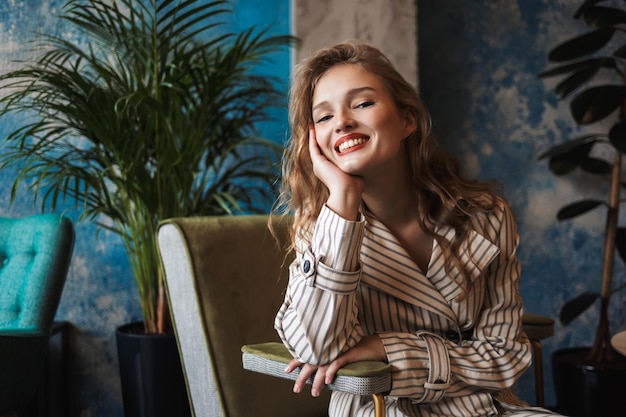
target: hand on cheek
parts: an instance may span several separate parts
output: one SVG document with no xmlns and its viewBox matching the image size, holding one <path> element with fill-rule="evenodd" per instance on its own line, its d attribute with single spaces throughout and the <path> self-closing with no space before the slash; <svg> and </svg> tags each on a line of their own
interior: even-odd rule
<svg viewBox="0 0 626 417">
<path fill-rule="evenodd" d="M 313 174 L 328 188 L 330 196 L 327 202 L 328 207 L 340 216 L 349 220 L 356 220 L 358 217 L 358 211 L 360 207 L 364 188 L 364 183 L 362 178 L 347 173 L 343 171 L 323 154 L 316 137 L 316 133 L 313 124 L 309 129 L 309 151 L 313 166 Z"/>
</svg>

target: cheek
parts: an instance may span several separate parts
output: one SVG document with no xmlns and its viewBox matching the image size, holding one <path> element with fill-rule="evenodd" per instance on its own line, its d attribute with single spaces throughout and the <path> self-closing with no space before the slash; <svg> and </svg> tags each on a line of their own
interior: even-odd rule
<svg viewBox="0 0 626 417">
<path fill-rule="evenodd" d="M 315 134 L 318 145 L 324 150 L 333 146 L 331 142 L 332 138 L 332 129 L 326 124 L 322 125 L 316 125 L 314 129 L 315 129 Z"/>
<path fill-rule="evenodd" d="M 397 114 L 391 113 L 384 117 L 379 118 L 375 121 L 377 130 L 388 132 L 390 135 L 402 137 L 400 138 L 403 139 L 407 136 L 410 130 L 407 126 L 406 122 L 397 115 Z"/>
</svg>

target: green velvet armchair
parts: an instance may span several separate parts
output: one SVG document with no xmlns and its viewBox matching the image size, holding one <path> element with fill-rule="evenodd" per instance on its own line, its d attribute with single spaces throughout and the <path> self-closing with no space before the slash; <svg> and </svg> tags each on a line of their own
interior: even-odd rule
<svg viewBox="0 0 626 417">
<path fill-rule="evenodd" d="M 44 214 L 21 218 L 0 218 L 0 415 L 14 415 L 23 406 L 32 401 L 43 375 L 44 367 L 51 327 L 58 305 L 64 284 L 73 249 L 74 239 L 74 225 L 68 218 L 53 214 Z"/>
<path fill-rule="evenodd" d="M 286 379 L 270 377 L 261 373 L 286 375 L 276 369 L 284 369 L 284 361 L 290 359 L 273 328 L 273 320 L 282 300 L 288 277 L 287 268 L 290 260 L 285 258 L 284 245 L 286 241 L 288 224 L 279 223 L 274 226 L 282 241 L 279 245 L 267 229 L 267 215 L 167 219 L 158 228 L 158 242 L 165 271 L 167 292 L 189 394 L 192 411 L 196 417 L 247 417 L 252 416 L 309 417 L 326 417 L 330 390 L 335 389 L 352 390 L 382 386 L 388 391 L 390 384 L 390 370 L 387 364 L 373 363 L 360 370 L 358 366 L 343 371 L 336 386 L 329 386 L 320 397 L 292 393 L 293 382 Z"/>
</svg>

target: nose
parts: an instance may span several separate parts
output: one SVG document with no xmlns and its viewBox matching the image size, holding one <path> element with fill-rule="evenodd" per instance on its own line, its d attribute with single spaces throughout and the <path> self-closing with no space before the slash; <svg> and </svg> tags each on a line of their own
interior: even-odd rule
<svg viewBox="0 0 626 417">
<path fill-rule="evenodd" d="M 336 114 L 335 121 L 336 123 L 335 130 L 337 133 L 353 129 L 357 124 L 348 111 L 343 111 Z"/>
</svg>

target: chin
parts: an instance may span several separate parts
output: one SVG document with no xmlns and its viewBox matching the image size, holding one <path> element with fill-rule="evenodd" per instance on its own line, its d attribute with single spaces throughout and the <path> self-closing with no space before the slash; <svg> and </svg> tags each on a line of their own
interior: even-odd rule
<svg viewBox="0 0 626 417">
<path fill-rule="evenodd" d="M 342 171 L 350 175 L 357 176 L 362 176 L 363 172 L 363 170 L 351 164 L 350 165 L 346 165 L 340 166 L 339 167 Z"/>
</svg>

